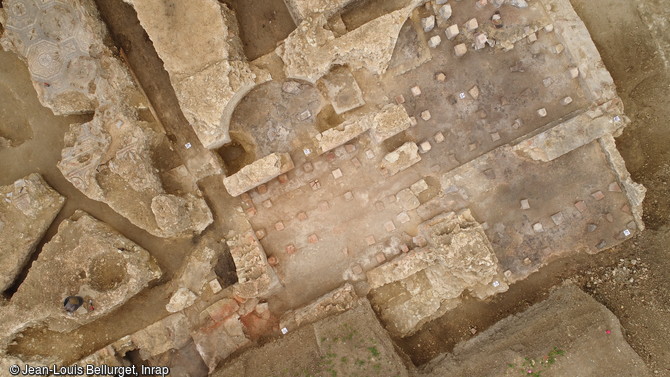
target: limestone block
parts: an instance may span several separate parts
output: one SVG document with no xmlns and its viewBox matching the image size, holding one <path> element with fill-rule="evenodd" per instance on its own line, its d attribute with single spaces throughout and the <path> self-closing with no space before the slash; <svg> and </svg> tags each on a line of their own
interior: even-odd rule
<svg viewBox="0 0 670 377">
<path fill-rule="evenodd" d="M 438 35 L 434 35 L 436 36 L 432 36 L 428 41 L 428 46 L 431 48 L 435 48 L 439 46 L 441 42 L 441 37 Z"/>
<path fill-rule="evenodd" d="M 288 153 L 272 153 L 244 167 L 236 173 L 228 177 L 223 178 L 223 182 L 230 195 L 236 197 L 262 184 L 267 182 L 288 171 L 294 168 L 293 161 Z"/>
<path fill-rule="evenodd" d="M 368 272 L 372 301 L 379 309 L 379 314 L 391 331 L 400 336 L 408 336 L 417 330 L 425 323 L 440 316 L 458 304 L 464 291 L 468 291 L 472 296 L 483 299 L 493 294 L 507 289 L 493 248 L 481 227 L 467 210 L 459 214 L 444 213 L 419 225 L 419 232 L 427 242 L 426 246 L 401 256 Z M 390 288 L 389 283 L 400 282 L 395 289 Z"/>
<path fill-rule="evenodd" d="M 411 122 L 408 114 L 403 106 L 391 104 L 386 106 L 374 116 L 372 121 L 373 125 L 371 133 L 376 143 L 381 143 L 385 140 L 411 127 Z"/>
<path fill-rule="evenodd" d="M 450 40 L 456 37 L 459 33 L 459 29 L 457 24 L 454 24 L 446 28 L 445 33 L 448 39 Z"/>
<path fill-rule="evenodd" d="M 72 125 L 65 137 L 65 146 L 61 153 L 62 160 L 57 165 L 66 179 L 89 198 L 103 202 L 137 226 L 158 237 L 185 237 L 202 231 L 213 221 L 211 213 L 204 199 L 191 194 L 177 196 L 166 193 L 152 159 L 153 150 L 160 140 L 160 136 L 151 131 L 145 123 L 138 121 L 134 114 L 126 115 L 126 109 L 112 106 L 100 108 L 90 123 Z"/>
<path fill-rule="evenodd" d="M 284 0 L 296 24 L 300 24 L 307 16 L 314 14 L 322 14 L 327 18 L 329 18 L 337 13 L 356 0 Z"/>
<path fill-rule="evenodd" d="M 276 54 L 281 58 L 285 65 L 284 69 L 287 77 L 298 78 L 314 83 L 329 71 L 333 65 L 347 65 L 353 69 L 359 69 L 364 68 L 376 74 L 383 74 L 388 67 L 400 30 L 411 12 L 420 1 L 412 0 L 408 6 L 377 18 L 337 38 L 333 32 L 325 28 L 327 18 L 323 15 L 313 15 L 305 19 L 285 40 L 276 50 Z"/>
<path fill-rule="evenodd" d="M 214 371 L 218 364 L 240 348 L 250 343 L 250 340 L 245 336 L 243 325 L 238 315 L 234 315 L 225 319 L 219 323 L 211 321 L 201 328 L 192 333 L 192 337 L 195 343 L 198 352 L 209 369 L 210 373 Z"/>
<path fill-rule="evenodd" d="M 418 146 L 413 142 L 406 142 L 406 143 L 384 156 L 381 166 L 388 171 L 391 176 L 396 174 L 399 172 L 408 168 L 421 160 L 421 157 L 418 152 Z"/>
<path fill-rule="evenodd" d="M 228 130 L 231 117 L 235 107 L 245 94 L 255 86 L 270 79 L 269 73 L 262 69 L 250 66 L 244 55 L 237 20 L 233 11 L 226 5 L 213 0 L 198 0 L 186 2 L 176 2 L 168 0 L 124 0 L 134 6 L 141 24 L 151 39 L 159 57 L 163 60 L 183 112 L 204 146 L 209 149 L 215 149 L 230 141 Z"/>
<path fill-rule="evenodd" d="M 43 248 L 38 258 L 33 264 L 26 278 L 12 298 L 11 304 L 27 313 L 23 321 L 28 322 L 31 317 L 38 321 L 45 321 L 49 328 L 55 331 L 66 332 L 104 316 L 120 306 L 161 276 L 161 271 L 149 253 L 108 226 L 83 212 L 77 211 L 73 216 L 60 224 L 58 232 Z M 63 300 L 71 294 L 89 298 L 93 301 L 96 310 L 88 311 L 82 307 L 72 315 L 67 314 L 62 307 Z"/>
<path fill-rule="evenodd" d="M 623 110 L 620 100 L 613 100 L 593 109 L 587 110 L 550 129 L 521 142 L 514 146 L 514 151 L 521 156 L 540 161 L 551 161 L 573 150 L 589 143 L 608 134 L 617 134 L 628 122 L 627 118 L 620 116 Z"/>
<path fill-rule="evenodd" d="M 286 328 L 292 331 L 304 325 L 315 322 L 350 309 L 354 306 L 358 298 L 352 285 L 346 282 L 343 286 L 320 297 L 313 302 L 304 307 L 289 311 L 283 315 L 280 320 L 280 328 Z"/>
<path fill-rule="evenodd" d="M 187 288 L 182 287 L 177 290 L 171 297 L 169 302 L 166 306 L 166 310 L 171 313 L 175 313 L 193 305 L 193 304 L 197 298 L 197 296 Z"/>
<path fill-rule="evenodd" d="M 90 0 L 74 0 L 66 2 L 36 2 L 32 0 L 9 0 L 3 4 L 6 11 L 5 31 L 0 42 L 5 50 L 13 51 L 27 63 L 33 83 L 41 103 L 58 115 L 75 114 L 91 112 L 100 104 L 124 102 L 139 92 L 127 70 L 104 43 L 107 33 L 106 28 L 100 19 L 94 2 Z"/>
<path fill-rule="evenodd" d="M 44 234 L 63 206 L 66 199 L 48 185 L 39 174 L 33 173 L 26 177 L 18 180 L 10 185 L 0 187 L 0 238 L 2 242 L 0 246 L 0 292 L 9 288 L 26 264 Z"/>
<path fill-rule="evenodd" d="M 181 313 L 176 313 L 154 323 L 130 336 L 131 340 L 139 351 L 141 358 L 146 360 L 164 353 L 172 349 L 179 349 L 186 345 L 191 339 L 189 331 L 189 325 L 187 317 Z"/>
<path fill-rule="evenodd" d="M 421 19 L 421 24 L 424 32 L 429 32 L 433 30 L 435 26 L 435 16 L 431 15 L 431 16 L 424 18 Z"/>
<path fill-rule="evenodd" d="M 345 67 L 336 67 L 321 79 L 321 83 L 326 87 L 326 92 L 332 104 L 336 114 L 341 114 L 359 107 L 365 104 L 362 92 L 350 70 Z"/>
<path fill-rule="evenodd" d="M 338 147 L 357 137 L 371 128 L 373 124 L 372 121 L 372 117 L 368 114 L 348 120 L 335 127 L 327 130 L 317 136 L 317 150 L 319 154 L 322 154 Z"/>
<path fill-rule="evenodd" d="M 445 21 L 449 20 L 452 14 L 452 9 L 450 4 L 446 4 L 441 7 L 438 11 L 438 16 L 441 21 Z"/>
</svg>

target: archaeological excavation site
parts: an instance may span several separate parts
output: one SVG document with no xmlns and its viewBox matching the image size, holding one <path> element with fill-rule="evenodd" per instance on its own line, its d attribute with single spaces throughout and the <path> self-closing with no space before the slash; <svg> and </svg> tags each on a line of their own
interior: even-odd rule
<svg viewBox="0 0 670 377">
<path fill-rule="evenodd" d="M 670 265 L 668 255 L 670 72 L 670 0 L 0 0 L 0 376 L 346 377 L 613 376 L 670 376 Z"/>
</svg>

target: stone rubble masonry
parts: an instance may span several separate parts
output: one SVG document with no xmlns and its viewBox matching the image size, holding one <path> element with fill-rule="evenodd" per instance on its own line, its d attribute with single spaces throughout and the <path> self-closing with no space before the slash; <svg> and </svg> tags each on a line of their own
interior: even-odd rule
<svg viewBox="0 0 670 377">
<path fill-rule="evenodd" d="M 646 193 L 646 188 L 642 185 L 633 181 L 630 174 L 626 168 L 624 160 L 616 147 L 614 136 L 608 134 L 602 137 L 598 141 L 606 156 L 611 169 L 616 173 L 617 180 L 620 186 L 630 203 L 631 211 L 637 228 L 641 231 L 645 229 L 645 227 L 642 216 L 643 208 L 643 203 Z"/>
<path fill-rule="evenodd" d="M 288 153 L 272 153 L 244 167 L 234 174 L 223 178 L 224 185 L 231 196 L 236 197 L 293 169 L 294 165 L 293 161 Z"/>
<path fill-rule="evenodd" d="M 72 217 L 63 221 L 58 228 L 58 232 L 43 248 L 37 260 L 33 263 L 27 276 L 11 299 L 10 304 L 18 314 L 16 318 L 6 318 L 0 329 L 11 338 L 11 333 L 4 332 L 4 326 L 16 322 L 21 323 L 25 326 L 43 323 L 53 331 L 68 332 L 109 314 L 163 275 L 160 269 L 148 252 L 123 236 L 106 224 L 81 211 L 76 211 Z M 62 301 L 71 294 L 93 299 L 95 311 L 87 311 L 83 306 L 71 316 L 62 309 Z"/>
<path fill-rule="evenodd" d="M 45 0 L 8 0 L 3 3 L 7 18 L 2 21 L 5 31 L 0 40 L 0 44 L 4 50 L 13 51 L 27 63 L 35 90 L 42 105 L 52 110 L 55 115 L 79 114 L 93 112 L 98 106 L 106 104 L 124 103 L 140 96 L 139 91 L 126 68 L 113 54 L 104 42 L 107 37 L 107 29 L 99 17 L 94 0 L 69 0 L 65 1 Z"/>
<path fill-rule="evenodd" d="M 400 172 L 421 161 L 421 157 L 418 152 L 419 149 L 415 142 L 406 142 L 395 150 L 385 155 L 382 160 L 381 167 L 386 170 L 388 174 L 392 176 Z"/>
<path fill-rule="evenodd" d="M 281 286 L 273 268 L 269 265 L 263 248 L 251 229 L 246 232 L 235 234 L 228 238 L 226 242 L 229 247 L 237 272 L 238 282 L 234 286 L 234 290 L 235 294 L 245 299 L 261 297 L 266 297 Z"/>
<path fill-rule="evenodd" d="M 9 288 L 25 266 L 45 233 L 65 203 L 65 198 L 50 187 L 39 174 L 33 173 L 9 185 L 0 187 L 0 238 L 2 242 L 0 246 L 0 292 L 4 291 Z"/>
<path fill-rule="evenodd" d="M 121 107 L 100 107 L 92 121 L 82 124 L 73 124 L 65 135 L 64 146 L 58 167 L 68 181 L 89 198 L 103 202 L 137 226 L 158 237 L 185 237 L 202 232 L 213 220 L 212 214 L 203 198 L 190 193 L 177 196 L 165 192 L 160 178 L 152 160 L 153 149 L 157 147 L 163 136 L 155 133 L 144 122 L 138 121 L 134 114 L 125 111 Z M 200 195 L 199 190 L 195 194 Z"/>
<path fill-rule="evenodd" d="M 587 110 L 547 130 L 520 142 L 513 149 L 521 156 L 544 162 L 551 161 L 571 151 L 589 143 L 606 135 L 619 135 L 630 120 L 623 115 L 623 103 L 617 98 L 592 109 Z"/>
<path fill-rule="evenodd" d="M 439 215 L 419 225 L 419 232 L 427 242 L 426 246 L 401 255 L 387 263 L 367 272 L 367 277 L 371 290 L 372 302 L 379 308 L 378 312 L 392 333 L 405 337 L 415 332 L 425 323 L 442 315 L 459 304 L 461 295 L 466 291 L 479 299 L 484 299 L 494 294 L 507 290 L 507 285 L 492 246 L 479 223 L 473 218 L 469 210 L 465 210 L 458 214 L 451 212 Z M 497 287 L 492 283 L 498 281 Z"/>
<path fill-rule="evenodd" d="M 285 3 L 293 19 L 297 25 L 299 24 L 307 17 L 314 14 L 323 14 L 325 18 L 329 18 L 339 12 L 344 8 L 356 0 L 284 0 Z"/>
<path fill-rule="evenodd" d="M 338 37 L 330 30 L 326 29 L 327 19 L 324 14 L 315 14 L 308 17 L 293 31 L 275 51 L 285 64 L 284 70 L 287 77 L 301 79 L 314 83 L 328 72 L 335 65 L 347 65 L 353 70 L 365 68 L 375 74 L 381 75 L 386 71 L 396 44 L 400 30 L 414 8 L 423 1 L 411 0 L 408 6 L 377 18 L 343 35 Z"/>
<path fill-rule="evenodd" d="M 189 322 L 187 317 L 182 313 L 176 313 L 156 322 L 137 332 L 129 336 L 135 349 L 139 349 L 140 357 L 145 360 L 162 354 L 172 349 L 179 349 L 186 345 L 191 339 L 189 331 Z"/>
<path fill-rule="evenodd" d="M 204 146 L 209 149 L 215 149 L 230 141 L 228 130 L 231 116 L 235 107 L 246 93 L 257 85 L 270 80 L 270 75 L 267 71 L 253 66 L 248 63 L 244 54 L 237 21 L 235 14 L 228 6 L 215 0 L 196 0 L 185 2 L 165 0 L 124 0 L 135 8 L 140 22 L 152 41 L 159 57 L 163 60 L 183 112 Z"/>
<path fill-rule="evenodd" d="M 350 309 L 354 306 L 358 298 L 351 284 L 345 283 L 344 285 L 320 297 L 313 302 L 304 307 L 286 312 L 280 319 L 280 328 L 285 328 L 292 331 L 304 325 L 316 322 L 323 319 Z"/>
<path fill-rule="evenodd" d="M 251 342 L 244 332 L 244 326 L 238 313 L 234 313 L 229 316 L 218 321 L 212 320 L 202 327 L 191 333 L 193 339 L 198 352 L 209 369 L 211 374 L 219 364 L 234 352 Z"/>
</svg>

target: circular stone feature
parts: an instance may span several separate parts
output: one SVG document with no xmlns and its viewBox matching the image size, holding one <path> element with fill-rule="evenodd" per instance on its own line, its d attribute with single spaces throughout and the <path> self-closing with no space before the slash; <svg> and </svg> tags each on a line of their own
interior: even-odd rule
<svg viewBox="0 0 670 377">
<path fill-rule="evenodd" d="M 30 71 L 32 75 L 42 79 L 49 79 L 59 74 L 64 64 L 57 45 L 51 42 L 45 41 L 41 41 L 30 47 L 27 55 L 28 65 Z"/>
<path fill-rule="evenodd" d="M 126 265 L 126 261 L 120 253 L 114 252 L 105 252 L 94 257 L 89 264 L 88 274 L 91 287 L 101 292 L 113 290 L 119 286 L 124 280 L 127 274 Z"/>
</svg>

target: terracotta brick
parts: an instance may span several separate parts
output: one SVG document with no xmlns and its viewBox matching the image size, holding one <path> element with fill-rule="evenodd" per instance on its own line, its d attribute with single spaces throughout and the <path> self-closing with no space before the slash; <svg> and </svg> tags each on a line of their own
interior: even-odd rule
<svg viewBox="0 0 670 377">
<path fill-rule="evenodd" d="M 596 200 L 602 200 L 605 196 L 603 192 L 601 191 L 597 191 L 591 194 L 591 196 Z"/>
<path fill-rule="evenodd" d="M 363 272 L 363 270 L 361 266 L 357 264 L 352 267 L 352 273 L 356 275 L 361 275 Z"/>
<path fill-rule="evenodd" d="M 348 153 L 354 153 L 356 150 L 356 146 L 353 144 L 347 144 L 343 147 L 345 147 L 345 151 Z"/>
<path fill-rule="evenodd" d="M 384 224 L 384 227 L 387 232 L 391 232 L 395 230 L 396 228 L 393 222 L 391 221 L 389 221 Z"/>
<path fill-rule="evenodd" d="M 263 206 L 266 208 L 271 208 L 273 205 L 272 201 L 269 199 L 264 201 L 263 202 Z"/>
<path fill-rule="evenodd" d="M 268 264 L 271 266 L 276 266 L 278 265 L 278 261 L 277 257 L 273 256 L 269 256 L 271 257 L 268 257 Z"/>
<path fill-rule="evenodd" d="M 252 207 L 247 208 L 245 212 L 246 212 L 249 217 L 250 217 L 254 216 L 257 212 L 256 208 L 252 206 Z"/>
<path fill-rule="evenodd" d="M 350 191 L 346 192 L 345 192 L 344 196 L 345 200 L 349 201 L 353 199 L 354 197 L 352 192 Z"/>
<path fill-rule="evenodd" d="M 630 206 L 628 204 L 624 204 L 621 208 L 621 211 L 627 213 L 629 213 L 630 215 L 631 211 Z"/>
<path fill-rule="evenodd" d="M 283 223 L 283 222 L 280 221 L 275 224 L 275 228 L 277 231 L 281 231 L 285 229 L 285 227 Z"/>
<path fill-rule="evenodd" d="M 404 253 L 410 252 L 409 251 L 409 247 L 405 244 L 401 244 L 400 246 L 400 250 Z"/>
<path fill-rule="evenodd" d="M 308 241 L 310 244 L 314 244 L 318 242 L 319 240 L 318 236 L 316 234 L 312 234 L 308 237 Z"/>
<path fill-rule="evenodd" d="M 282 174 L 278 177 L 278 181 L 282 184 L 284 184 L 288 182 L 288 176 L 286 174 Z"/>
<path fill-rule="evenodd" d="M 351 161 L 354 167 L 356 168 L 360 168 L 361 166 L 361 164 L 359 160 L 357 160 L 359 159 L 355 157 L 351 159 Z"/>
<path fill-rule="evenodd" d="M 579 201 L 574 204 L 575 208 L 580 212 L 584 212 L 587 210 L 587 206 L 585 202 L 582 200 L 583 201 Z"/>
<path fill-rule="evenodd" d="M 382 263 L 386 261 L 386 256 L 381 252 L 380 252 L 375 255 L 375 258 L 378 263 Z"/>
<path fill-rule="evenodd" d="M 365 238 L 367 239 L 365 239 L 368 246 L 374 245 L 376 242 L 375 237 L 372 235 L 370 235 Z"/>
<path fill-rule="evenodd" d="M 267 193 L 268 189 L 266 185 L 264 184 L 260 184 L 256 189 L 258 193 L 262 195 L 266 193 Z"/>
<path fill-rule="evenodd" d="M 285 249 L 286 253 L 290 255 L 295 253 L 297 251 L 295 246 L 293 245 L 295 244 L 290 244 L 285 247 Z"/>
<path fill-rule="evenodd" d="M 405 99 L 403 95 L 402 94 L 395 96 L 395 100 L 398 105 L 405 103 Z"/>
<path fill-rule="evenodd" d="M 255 235 L 256 233 L 256 237 L 260 240 L 264 238 L 266 234 L 265 230 L 263 229 L 258 229 L 260 230 L 256 230 Z"/>
<path fill-rule="evenodd" d="M 301 221 L 307 220 L 308 218 L 308 216 L 306 212 L 302 211 L 298 213 L 297 218 Z"/>
<path fill-rule="evenodd" d="M 321 185 L 319 181 L 320 180 L 315 180 L 311 182 L 310 181 L 310 185 L 312 189 L 312 190 L 316 191 L 316 190 L 320 189 Z"/>
<path fill-rule="evenodd" d="M 245 202 L 251 203 L 252 201 L 252 199 L 249 193 L 246 192 L 240 195 L 240 199 Z"/>
</svg>

